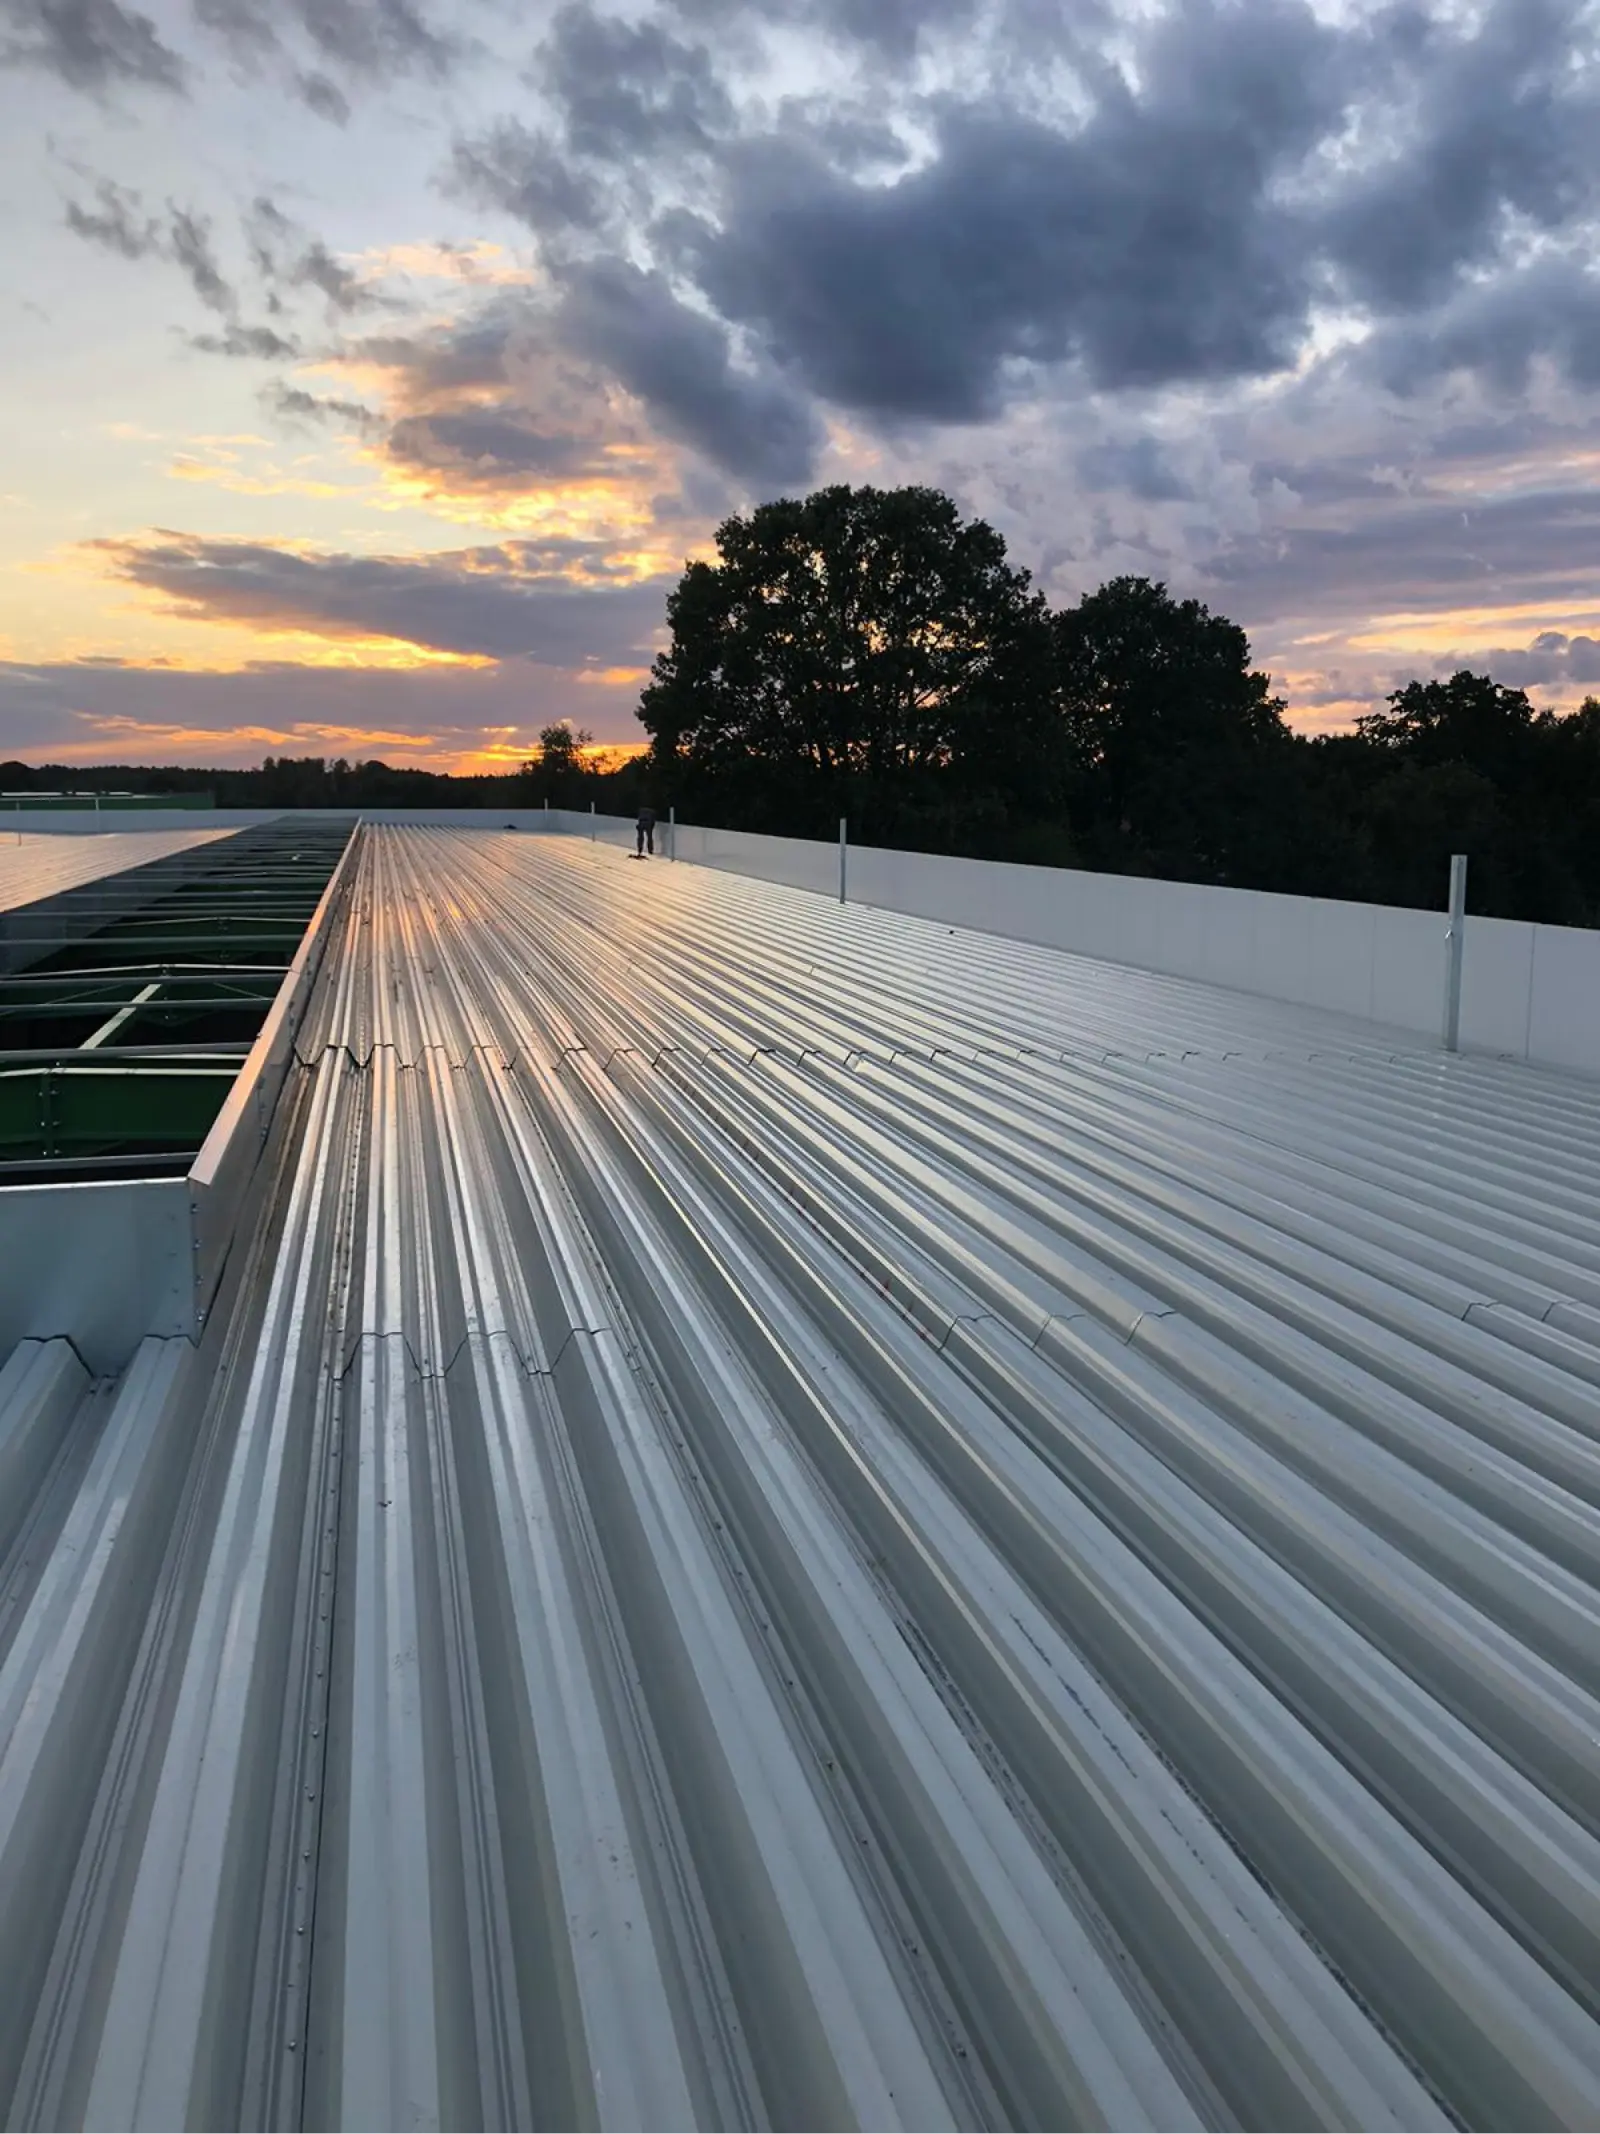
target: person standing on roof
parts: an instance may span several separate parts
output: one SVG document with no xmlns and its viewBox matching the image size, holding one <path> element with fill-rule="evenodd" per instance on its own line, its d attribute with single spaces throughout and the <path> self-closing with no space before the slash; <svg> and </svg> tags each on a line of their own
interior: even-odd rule
<svg viewBox="0 0 1600 2134">
<path fill-rule="evenodd" d="M 637 843 L 637 856 L 644 857 L 647 853 L 653 857 L 653 840 L 656 818 L 654 810 L 644 805 L 639 812 L 636 825 Z"/>
</svg>

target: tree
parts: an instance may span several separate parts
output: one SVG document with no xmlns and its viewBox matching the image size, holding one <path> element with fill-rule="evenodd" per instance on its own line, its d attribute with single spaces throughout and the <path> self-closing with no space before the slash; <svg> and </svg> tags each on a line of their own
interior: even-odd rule
<svg viewBox="0 0 1600 2134">
<path fill-rule="evenodd" d="M 1530 765 L 1533 745 L 1555 721 L 1550 714 L 1536 714 L 1525 692 L 1494 683 L 1491 678 L 1460 670 L 1447 681 L 1412 682 L 1388 698 L 1386 708 L 1357 720 L 1357 731 L 1364 740 L 1423 765 L 1460 762 L 1495 782 L 1515 784 Z"/>
<path fill-rule="evenodd" d="M 1389 697 L 1385 708 L 1358 721 L 1358 736 L 1386 775 L 1369 793 L 1367 807 L 1386 896 L 1414 902 L 1419 878 L 1427 878 L 1434 901 L 1451 850 L 1470 856 L 1469 894 L 1473 909 L 1500 916 L 1589 925 L 1600 913 L 1600 873 L 1595 854 L 1595 831 L 1600 825 L 1600 729 L 1589 704 L 1570 716 L 1535 710 L 1524 692 L 1463 669 L 1446 680 L 1414 681 Z"/>
<path fill-rule="evenodd" d="M 693 562 L 669 601 L 671 648 L 657 659 L 639 708 L 664 789 L 758 827 L 822 830 L 847 812 L 861 834 L 884 841 L 951 830 L 954 820 L 1059 802 L 1066 757 L 1049 689 L 1049 643 L 1044 607 L 1024 572 L 1007 565 L 1002 537 L 982 521 L 964 522 L 951 498 L 925 487 L 880 490 L 840 485 L 730 518 L 716 531 L 717 563 Z"/>
<path fill-rule="evenodd" d="M 1164 585 L 1130 575 L 1111 581 L 1054 618 L 1057 690 L 1076 765 L 1077 828 L 1091 864 L 1248 885 L 1292 858 L 1282 847 L 1292 838 L 1299 766 L 1268 676 L 1252 669 L 1246 633 L 1193 599 L 1175 601 Z"/>
<path fill-rule="evenodd" d="M 563 721 L 544 726 L 538 736 L 538 755 L 523 767 L 523 776 L 533 796 L 559 808 L 579 806 L 590 777 L 582 753 L 594 742 L 592 732 Z"/>
</svg>

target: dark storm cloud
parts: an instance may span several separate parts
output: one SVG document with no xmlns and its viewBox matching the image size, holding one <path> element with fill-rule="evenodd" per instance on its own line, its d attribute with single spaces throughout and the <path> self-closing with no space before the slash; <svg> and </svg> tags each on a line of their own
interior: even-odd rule
<svg viewBox="0 0 1600 2134">
<path fill-rule="evenodd" d="M 544 132 L 511 119 L 456 147 L 456 179 L 478 199 L 519 217 L 568 269 L 600 245 L 692 284 L 722 319 L 753 334 L 790 385 L 887 423 L 992 420 L 1046 366 L 1076 363 L 1088 385 L 1115 392 L 1281 375 L 1300 357 L 1317 307 L 1357 301 L 1381 327 L 1465 291 L 1463 277 L 1501 262 L 1522 231 L 1576 228 L 1600 203 L 1600 126 L 1593 55 L 1594 0 L 1493 0 L 1466 18 L 1410 0 L 1368 9 L 1343 28 L 1321 21 L 1306 0 L 1174 0 L 1153 20 L 1083 8 L 1067 23 L 1025 0 L 979 10 L 960 0 L 680 0 L 627 23 L 569 5 L 554 20 L 534 74 L 552 114 Z M 886 71 L 870 93 L 782 101 L 766 133 L 735 113 L 715 63 L 763 25 L 813 27 L 834 42 L 907 51 L 920 37 L 965 36 L 972 66 L 936 95 Z M 1519 336 L 1589 382 L 1592 342 L 1586 308 L 1553 299 Z M 1511 321 L 1460 321 L 1462 357 L 1506 383 L 1519 380 Z M 1083 116 L 1049 117 L 1023 61 L 1029 50 L 1075 79 Z M 1390 346 L 1391 376 L 1425 375 L 1429 352 L 1399 339 Z M 908 119 L 933 151 L 890 182 Z M 667 202 L 693 167 L 695 212 Z M 1133 48 L 1128 72 L 1111 56 L 1118 39 Z M 641 208 L 642 171 L 657 187 Z"/>
<path fill-rule="evenodd" d="M 506 118 L 454 144 L 451 176 L 456 191 L 518 217 L 557 254 L 573 235 L 621 228 L 651 213 L 654 194 L 669 176 L 703 162 L 738 125 L 737 108 L 706 46 L 679 38 L 656 17 L 625 21 L 583 0 L 571 0 L 557 11 L 529 72 L 548 108 L 550 122 L 535 131 L 518 118 Z"/>
<path fill-rule="evenodd" d="M 164 42 L 149 16 L 111 0 L 0 0 L 0 65 L 31 68 L 50 73 L 75 90 L 98 93 L 121 87 L 150 87 L 181 93 L 187 85 L 188 69 L 182 57 Z"/>
<path fill-rule="evenodd" d="M 568 150 L 580 157 L 611 161 L 624 157 L 654 157 L 667 150 L 704 150 L 735 124 L 735 107 L 705 45 L 685 43 L 652 18 L 633 22 L 602 14 L 584 0 L 560 8 L 537 60 L 539 86 L 560 108 Z"/>
<path fill-rule="evenodd" d="M 1557 230 L 1593 203 L 1600 166 L 1600 104 L 1592 71 L 1574 72 L 1572 63 L 1595 24 L 1591 0 L 1491 0 L 1477 25 L 1464 32 L 1438 24 L 1411 7 L 1380 17 L 1370 48 L 1389 63 L 1372 85 L 1380 108 L 1388 107 L 1394 147 L 1376 155 L 1342 183 L 1313 229 L 1355 297 L 1385 312 L 1410 311 L 1447 297 L 1465 270 L 1497 259 L 1518 219 L 1539 230 Z"/>
<path fill-rule="evenodd" d="M 449 477 L 453 484 L 479 484 L 501 491 L 518 485 L 537 488 L 558 477 L 568 479 L 603 470 L 606 464 L 589 438 L 545 430 L 518 407 L 480 408 L 407 417 L 392 426 L 385 448 L 391 461 L 417 471 Z"/>
<path fill-rule="evenodd" d="M 1275 181 L 1298 166 L 1339 114 L 1345 73 L 1339 40 L 1297 0 L 1256 0 L 1248 7 L 1183 6 L 1154 29 L 1141 57 L 1141 93 L 1109 88 L 1092 117 L 1071 134 L 993 102 L 946 109 L 932 160 L 891 185 L 861 185 L 773 144 L 751 144 L 733 161 L 723 226 L 680 227 L 685 257 L 723 315 L 753 326 L 827 399 L 882 415 L 971 422 L 998 411 L 1009 364 L 1081 358 L 1094 383 L 1115 387 L 1270 374 L 1288 363 L 1303 333 L 1316 284 L 1290 209 L 1275 196 Z"/>
<path fill-rule="evenodd" d="M 658 584 L 583 587 L 556 575 L 520 570 L 523 560 L 539 561 L 538 551 L 520 544 L 415 557 L 383 557 L 295 553 L 265 544 L 165 533 L 148 541 L 89 543 L 123 581 L 163 595 L 184 615 L 278 629 L 310 630 L 334 637 L 388 637 L 433 649 L 565 666 L 639 664 L 664 614 L 664 588 Z"/>
<path fill-rule="evenodd" d="M 726 327 L 681 303 L 663 278 L 614 259 L 586 264 L 565 276 L 561 329 L 571 348 L 603 365 L 644 404 L 663 429 L 731 474 L 770 483 L 801 482 L 808 476 L 821 442 L 821 425 L 806 399 L 777 377 L 750 372 L 735 365 Z"/>
<path fill-rule="evenodd" d="M 1406 397 L 1450 373 L 1470 373 L 1504 396 L 1524 392 L 1534 360 L 1546 357 L 1573 386 L 1590 391 L 1600 384 L 1600 280 L 1585 257 L 1546 256 L 1519 270 L 1468 288 L 1426 317 L 1382 328 L 1362 350 L 1364 371 L 1392 392 Z"/>
<path fill-rule="evenodd" d="M 96 206 L 90 209 L 69 201 L 65 211 L 66 224 L 79 236 L 132 261 L 160 255 L 165 252 L 165 239 L 159 223 L 145 214 L 140 195 L 109 180 L 100 180 L 96 188 Z"/>
</svg>

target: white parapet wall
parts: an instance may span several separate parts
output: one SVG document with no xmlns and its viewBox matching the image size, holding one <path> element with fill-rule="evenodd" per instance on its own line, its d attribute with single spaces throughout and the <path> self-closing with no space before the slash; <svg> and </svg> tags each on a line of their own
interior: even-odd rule
<svg viewBox="0 0 1600 2134">
<path fill-rule="evenodd" d="M 1446 963 L 1446 882 L 1441 879 L 1441 908 L 1428 911 L 1007 863 L 969 860 L 851 845 L 848 868 L 849 901 L 1049 945 L 1080 954 L 1352 1015 L 1430 1036 L 1441 1030 Z M 1466 926 L 1460 1035 L 1462 1048 L 1588 1074 L 1600 1073 L 1600 931 L 1471 917 Z M 675 857 L 828 895 L 838 894 L 839 860 L 836 844 L 678 825 Z M 634 824 L 623 818 L 554 810 L 531 825 L 631 846 Z M 657 829 L 657 852 L 667 850 L 668 825 Z"/>
</svg>

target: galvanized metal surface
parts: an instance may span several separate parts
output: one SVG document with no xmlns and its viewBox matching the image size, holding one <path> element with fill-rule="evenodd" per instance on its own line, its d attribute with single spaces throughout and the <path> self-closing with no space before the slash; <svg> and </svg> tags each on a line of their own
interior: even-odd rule
<svg viewBox="0 0 1600 2134">
<path fill-rule="evenodd" d="M 0 912 L 9 911 L 145 863 L 191 850 L 232 833 L 223 827 L 108 832 L 88 837 L 12 831 L 0 816 Z"/>
<path fill-rule="evenodd" d="M 1600 1109 L 1590 1087 L 1381 1040 L 1368 1028 L 568 840 L 368 828 L 278 1119 L 251 1255 L 233 1254 L 203 1346 L 151 1340 L 117 1384 L 94 1385 L 65 1344 L 24 1344 L 0 1375 L 0 2092 L 16 2124 L 165 2125 L 1592 2125 L 1600 2115 L 1600 1642 L 1596 1582 L 1600 1457 Z"/>
</svg>

